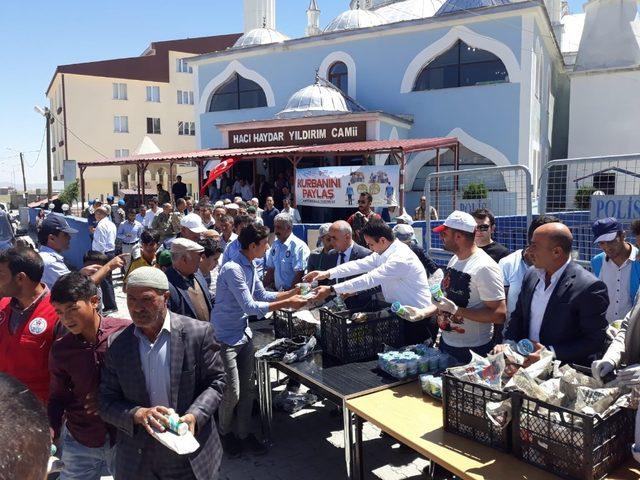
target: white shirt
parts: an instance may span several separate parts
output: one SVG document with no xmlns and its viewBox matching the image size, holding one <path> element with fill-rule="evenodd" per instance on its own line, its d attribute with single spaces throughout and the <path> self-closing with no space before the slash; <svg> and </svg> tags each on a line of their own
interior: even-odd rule
<svg viewBox="0 0 640 480">
<path fill-rule="evenodd" d="M 283 208 L 280 213 L 285 213 L 289 215 L 290 215 L 293 220 L 293 223 L 301 223 L 301 217 L 297 209 L 293 208 L 294 207 L 290 207 L 288 208 Z"/>
<path fill-rule="evenodd" d="M 341 262 L 341 256 L 341 252 L 338 252 L 337 261 L 337 266 L 341 265 L 341 264 L 349 262 L 349 259 L 351 255 L 353 248 L 353 241 L 350 246 L 343 252 L 342 253 L 344 253 L 344 262 Z"/>
<path fill-rule="evenodd" d="M 545 288 L 545 282 L 546 274 L 543 269 L 535 269 L 539 280 L 534 290 L 531 303 L 530 314 L 529 339 L 535 342 L 540 342 L 540 331 L 546 309 L 551 296 L 560 278 L 571 261 L 571 257 L 566 263 L 551 276 L 550 282 L 549 286 Z"/>
<path fill-rule="evenodd" d="M 240 190 L 240 194 L 243 200 L 247 201 L 251 199 L 253 196 L 253 189 L 251 185 L 247 183 L 243 186 L 241 186 Z"/>
<path fill-rule="evenodd" d="M 103 253 L 115 251 L 115 244 L 117 233 L 117 229 L 114 223 L 107 217 L 105 217 L 98 223 L 94 232 L 94 236 L 91 250 Z"/>
<path fill-rule="evenodd" d="M 149 229 L 152 227 L 152 226 L 153 221 L 157 215 L 159 215 L 162 211 L 162 209 L 158 208 L 155 213 L 152 209 L 148 209 L 143 221 L 143 226 Z"/>
<path fill-rule="evenodd" d="M 336 294 L 353 293 L 370 289 L 380 285 L 385 300 L 390 303 L 398 301 L 403 305 L 424 308 L 432 305 L 426 272 L 421 262 L 408 246 L 398 240 L 394 241 L 383 254 L 374 253 L 362 259 L 346 263 L 329 270 L 330 279 L 338 279 L 358 275 L 359 277 L 334 285 Z"/>
<path fill-rule="evenodd" d="M 606 314 L 606 319 L 610 324 L 617 320 L 623 319 L 631 309 L 633 305 L 630 294 L 630 283 L 632 262 L 636 261 L 638 254 L 638 250 L 633 244 L 630 256 L 619 268 L 610 258 L 606 257 L 603 262 L 599 277 L 606 285 L 610 302 Z"/>
<path fill-rule="evenodd" d="M 508 287 L 507 302 L 508 316 L 515 310 L 518 297 L 521 290 L 523 279 L 529 267 L 523 259 L 522 250 L 518 250 L 499 260 L 499 265 L 502 271 L 504 286 Z"/>
</svg>

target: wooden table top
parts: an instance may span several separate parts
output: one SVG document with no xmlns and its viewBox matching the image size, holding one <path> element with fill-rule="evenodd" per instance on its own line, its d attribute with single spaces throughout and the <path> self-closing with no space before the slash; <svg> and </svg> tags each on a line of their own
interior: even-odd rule
<svg viewBox="0 0 640 480">
<path fill-rule="evenodd" d="M 347 400 L 348 408 L 362 418 L 377 426 L 404 444 L 439 464 L 463 479 L 476 480 L 487 479 L 504 480 L 557 480 L 558 477 L 519 460 L 514 457 L 460 436 L 444 431 L 442 409 L 441 403 L 423 395 L 417 382 L 413 382 L 356 398 Z M 606 478 L 610 480 L 640 480 L 640 466 L 632 461 Z"/>
</svg>

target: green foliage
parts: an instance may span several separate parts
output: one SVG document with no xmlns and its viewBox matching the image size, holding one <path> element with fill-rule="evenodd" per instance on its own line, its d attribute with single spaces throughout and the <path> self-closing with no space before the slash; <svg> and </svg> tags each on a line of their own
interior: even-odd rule
<svg viewBox="0 0 640 480">
<path fill-rule="evenodd" d="M 463 192 L 463 199 L 467 200 L 472 199 L 486 199 L 488 195 L 488 190 L 485 184 L 481 182 L 477 183 L 471 183 L 467 185 Z"/>
<path fill-rule="evenodd" d="M 70 207 L 74 201 L 78 199 L 79 195 L 79 185 L 77 180 L 68 185 L 59 195 L 59 199 L 63 204 L 67 203 Z"/>
<path fill-rule="evenodd" d="M 583 186 L 578 189 L 576 193 L 574 201 L 576 209 L 583 210 L 590 210 L 590 203 L 592 194 L 597 190 L 594 186 Z"/>
</svg>

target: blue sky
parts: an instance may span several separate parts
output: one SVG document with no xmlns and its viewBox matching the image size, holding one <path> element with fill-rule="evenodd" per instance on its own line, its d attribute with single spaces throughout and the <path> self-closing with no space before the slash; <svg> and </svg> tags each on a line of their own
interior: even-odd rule
<svg viewBox="0 0 640 480">
<path fill-rule="evenodd" d="M 21 184 L 19 158 L 13 150 L 25 152 L 28 184 L 42 184 L 46 182 L 44 147 L 38 159 L 44 128 L 44 119 L 33 111 L 33 105 L 46 105 L 45 91 L 57 65 L 139 55 L 153 41 L 229 33 L 242 31 L 242 0 L 184 0 L 180 2 L 141 0 L 112 0 L 108 2 L 69 0 L 50 2 L 42 0 L 23 2 L 0 1 L 0 40 L 3 75 L 0 79 L 0 173 L 0 185 L 13 184 L 14 178 L 19 189 Z M 302 36 L 305 29 L 308 0 L 277 0 L 277 25 L 279 30 L 291 37 Z M 317 0 L 322 11 L 321 22 L 323 26 L 348 7 L 349 0 Z M 571 12 L 582 12 L 582 1 L 570 0 Z"/>
</svg>

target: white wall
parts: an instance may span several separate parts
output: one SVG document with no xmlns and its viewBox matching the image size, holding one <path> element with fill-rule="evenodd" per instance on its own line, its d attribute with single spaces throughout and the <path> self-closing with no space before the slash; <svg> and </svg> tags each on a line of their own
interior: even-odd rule
<svg viewBox="0 0 640 480">
<path fill-rule="evenodd" d="M 571 80 L 569 141 L 568 154 L 569 158 L 630 153 L 640 152 L 640 135 L 638 128 L 640 117 L 640 96 L 638 92 L 640 85 L 640 69 L 607 73 L 573 74 Z"/>
</svg>

